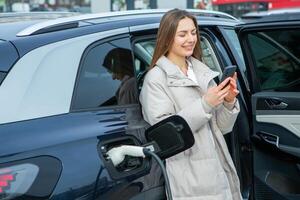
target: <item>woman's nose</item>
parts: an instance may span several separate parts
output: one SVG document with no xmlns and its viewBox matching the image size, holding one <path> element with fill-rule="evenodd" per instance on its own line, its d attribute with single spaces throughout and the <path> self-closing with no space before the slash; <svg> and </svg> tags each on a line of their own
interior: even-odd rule
<svg viewBox="0 0 300 200">
<path fill-rule="evenodd" d="M 194 37 L 196 36 L 191 33 L 189 34 L 188 35 L 187 41 L 190 42 L 194 42 L 196 37 Z"/>
</svg>

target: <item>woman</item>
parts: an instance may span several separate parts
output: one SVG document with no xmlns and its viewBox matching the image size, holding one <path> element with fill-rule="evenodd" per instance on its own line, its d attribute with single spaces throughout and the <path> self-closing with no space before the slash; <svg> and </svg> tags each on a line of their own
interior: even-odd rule
<svg viewBox="0 0 300 200">
<path fill-rule="evenodd" d="M 238 176 L 226 145 L 223 135 L 231 131 L 239 111 L 239 105 L 236 99 L 238 93 L 236 82 L 236 73 L 233 78 L 226 78 L 218 87 L 212 79 L 219 74 L 212 71 L 200 61 L 199 31 L 195 17 L 183 10 L 173 9 L 166 13 L 161 20 L 158 32 L 156 45 L 150 71 L 146 75 L 140 95 L 144 119 L 152 125 L 169 116 L 176 114 L 182 116 L 189 124 L 194 134 L 195 140 L 195 144 L 189 149 L 166 160 L 166 166 L 172 192 L 173 199 L 186 200 L 238 200 L 242 199 L 240 192 Z M 226 86 L 229 81 L 230 85 Z"/>
</svg>

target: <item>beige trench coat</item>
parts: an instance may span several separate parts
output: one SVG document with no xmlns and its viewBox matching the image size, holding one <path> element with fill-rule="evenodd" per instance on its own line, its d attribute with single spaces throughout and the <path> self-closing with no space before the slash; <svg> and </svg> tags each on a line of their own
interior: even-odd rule
<svg viewBox="0 0 300 200">
<path fill-rule="evenodd" d="M 233 105 L 221 105 L 217 108 L 213 109 L 206 104 L 202 98 L 206 92 L 208 87 L 216 84 L 212 79 L 219 74 L 211 70 L 201 62 L 194 58 L 190 58 L 199 85 L 188 78 L 179 70 L 180 69 L 164 56 L 158 60 L 155 67 L 148 72 L 144 81 L 140 96 L 143 114 L 145 120 L 152 125 L 171 115 L 177 114 L 183 117 L 189 124 L 194 134 L 195 140 L 193 147 L 166 160 L 166 167 L 171 187 L 173 200 L 238 200 L 242 199 L 240 192 L 238 176 L 224 139 L 223 135 L 231 131 L 235 121 L 239 112 L 239 106 L 238 101 Z"/>
</svg>

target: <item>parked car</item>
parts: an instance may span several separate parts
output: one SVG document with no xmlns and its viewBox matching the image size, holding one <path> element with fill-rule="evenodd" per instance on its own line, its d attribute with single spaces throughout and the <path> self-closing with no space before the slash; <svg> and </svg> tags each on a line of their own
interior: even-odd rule
<svg viewBox="0 0 300 200">
<path fill-rule="evenodd" d="M 267 18 L 274 18 L 271 20 L 275 21 L 277 19 L 275 18 L 280 18 L 283 16 L 290 16 L 291 19 L 294 16 L 300 15 L 300 8 L 288 8 L 286 9 L 278 9 L 262 11 L 255 11 L 247 13 L 241 16 L 241 20 L 248 22 L 255 20 L 259 20 Z"/>
<path fill-rule="evenodd" d="M 117 167 L 108 164 L 106 153 L 108 149 L 124 144 L 141 145 L 148 142 L 143 134 L 149 125 L 142 118 L 138 96 L 146 71 L 152 58 L 159 22 L 166 10 L 141 10 L 109 13 L 81 15 L 49 20 L 19 20 L 0 24 L 0 135 L 1 139 L 0 152 L 0 199 L 49 199 L 53 200 L 72 199 L 128 199 L 132 200 L 145 199 L 165 199 L 165 192 L 162 178 L 157 172 L 147 159 L 128 157 Z M 287 19 L 283 16 L 274 22 L 270 19 L 245 24 L 225 13 L 199 10 L 188 10 L 196 15 L 199 24 L 202 50 L 202 60 L 213 70 L 220 72 L 220 77 L 225 66 L 237 65 L 239 94 L 238 99 L 241 106 L 241 111 L 232 132 L 225 136 L 241 182 L 241 190 L 244 199 L 268 200 L 295 200 L 300 198 L 300 78 L 299 46 L 300 36 L 300 18 Z"/>
</svg>

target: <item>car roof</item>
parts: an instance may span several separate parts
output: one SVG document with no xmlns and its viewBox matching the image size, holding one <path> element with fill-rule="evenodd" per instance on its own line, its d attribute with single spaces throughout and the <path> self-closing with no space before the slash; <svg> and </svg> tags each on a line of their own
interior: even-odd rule
<svg viewBox="0 0 300 200">
<path fill-rule="evenodd" d="M 0 39 L 7 40 L 8 38 L 12 38 L 12 36 L 26 28 L 31 26 L 35 24 L 50 20 L 67 17 L 78 15 L 78 13 L 72 12 L 19 12 L 17 13 L 0 13 Z"/>
<path fill-rule="evenodd" d="M 147 24 L 148 19 L 152 18 L 160 19 L 165 12 L 170 9 L 150 9 L 148 10 L 141 10 L 123 11 L 103 13 L 91 14 L 84 14 L 76 15 L 73 13 L 47 13 L 41 12 L 37 13 L 31 12 L 32 13 L 0 14 L 0 29 L 5 31 L 0 33 L 0 39 L 7 40 L 12 40 L 18 37 L 22 37 L 49 32 L 57 30 L 61 30 L 69 28 L 81 27 L 110 22 L 115 22 L 123 20 L 134 21 L 134 19 L 142 18 L 145 19 L 145 24 Z M 224 20 L 231 21 L 239 21 L 232 16 L 225 13 L 213 11 L 209 11 L 196 9 L 191 9 L 186 11 L 188 11 L 199 17 L 208 18 L 212 21 L 220 21 Z"/>
<path fill-rule="evenodd" d="M 12 12 L 8 12 L 6 13 L 0 13 L 0 23 L 10 23 L 14 22 L 31 21 L 40 21 L 60 18 L 64 17 L 68 17 L 76 15 L 80 14 L 79 13 L 71 12 L 18 12 L 14 13 Z"/>
<path fill-rule="evenodd" d="M 135 32 L 158 29 L 159 23 L 163 14 L 168 10 L 136 10 L 132 11 L 128 11 L 92 14 L 83 14 L 76 16 L 59 18 L 52 20 L 46 20 L 37 18 L 32 21 L 18 21 L 11 23 L 0 23 L 0 40 L 12 43 L 16 49 L 20 57 L 32 50 L 45 45 L 80 36 L 123 28 L 127 28 L 128 32 Z M 218 25 L 227 26 L 233 26 L 241 22 L 233 17 L 225 13 L 211 11 L 207 11 L 195 9 L 196 10 L 187 10 L 195 15 L 200 26 L 214 26 Z"/>
</svg>

